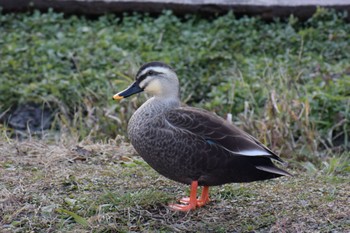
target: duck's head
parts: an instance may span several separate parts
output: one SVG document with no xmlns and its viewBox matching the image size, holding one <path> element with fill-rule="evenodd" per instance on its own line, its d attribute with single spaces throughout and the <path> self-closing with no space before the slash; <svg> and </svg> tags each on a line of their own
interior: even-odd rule
<svg viewBox="0 0 350 233">
<path fill-rule="evenodd" d="M 136 75 L 135 80 L 128 88 L 114 95 L 113 99 L 117 100 L 128 97 L 134 94 L 144 91 L 148 94 L 156 97 L 165 98 L 169 97 L 172 98 L 179 98 L 179 82 L 176 74 L 172 68 L 166 64 L 161 62 L 150 62 L 143 65 L 139 70 Z"/>
</svg>

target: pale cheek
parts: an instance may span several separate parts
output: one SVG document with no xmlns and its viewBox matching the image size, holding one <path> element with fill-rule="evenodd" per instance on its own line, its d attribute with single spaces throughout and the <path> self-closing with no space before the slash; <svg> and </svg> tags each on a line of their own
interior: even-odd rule
<svg viewBox="0 0 350 233">
<path fill-rule="evenodd" d="M 147 85 L 147 88 L 146 86 L 145 90 L 147 93 L 158 95 L 156 94 L 161 94 L 162 89 L 161 86 L 160 82 L 156 80 Z"/>
</svg>

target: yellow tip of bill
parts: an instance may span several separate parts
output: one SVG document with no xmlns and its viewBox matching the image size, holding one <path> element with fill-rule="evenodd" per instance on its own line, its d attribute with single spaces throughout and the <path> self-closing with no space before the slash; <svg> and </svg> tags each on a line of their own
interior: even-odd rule
<svg viewBox="0 0 350 233">
<path fill-rule="evenodd" d="M 114 100 L 119 100 L 124 98 L 125 97 L 118 95 L 120 94 L 115 94 L 113 97 Z"/>
</svg>

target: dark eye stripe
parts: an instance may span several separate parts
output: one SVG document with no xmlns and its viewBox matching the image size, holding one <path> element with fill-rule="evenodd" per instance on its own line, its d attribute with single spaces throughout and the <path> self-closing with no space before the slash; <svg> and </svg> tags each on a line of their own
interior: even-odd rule
<svg viewBox="0 0 350 233">
<path fill-rule="evenodd" d="M 161 72 L 157 72 L 153 70 L 150 70 L 144 74 L 140 76 L 139 77 L 137 80 L 139 83 L 146 79 L 148 76 L 153 75 L 161 74 Z"/>
<path fill-rule="evenodd" d="M 146 80 L 146 78 L 148 75 L 148 73 L 144 73 L 146 74 L 141 75 L 137 80 L 139 83 L 143 81 L 145 78 Z"/>
<path fill-rule="evenodd" d="M 137 78 L 141 72 L 142 73 L 145 69 L 146 69 L 150 67 L 156 67 L 167 68 L 171 70 L 173 70 L 170 66 L 164 63 L 160 62 L 148 62 L 150 63 L 143 64 L 141 68 L 139 70 L 136 75 Z"/>
</svg>

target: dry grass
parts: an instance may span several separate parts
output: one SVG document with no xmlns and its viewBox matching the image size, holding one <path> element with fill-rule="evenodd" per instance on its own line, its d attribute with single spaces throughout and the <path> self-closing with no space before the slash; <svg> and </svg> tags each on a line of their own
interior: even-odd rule
<svg viewBox="0 0 350 233">
<path fill-rule="evenodd" d="M 104 143 L 94 143 L 90 141 L 60 140 L 60 142 L 48 142 L 35 140 L 18 141 L 0 137 L 0 232 L 122 232 L 159 230 L 177 232 L 246 232 L 250 231 L 263 232 L 350 232 L 350 196 L 349 173 L 338 175 L 320 172 L 308 173 L 301 171 L 292 171 L 296 176 L 292 178 L 282 178 L 265 182 L 258 182 L 247 184 L 233 184 L 212 188 L 212 202 L 208 206 L 189 213 L 172 212 L 167 209 L 166 203 L 172 202 L 186 194 L 187 187 L 161 177 L 151 169 L 136 155 L 131 147 L 121 139 L 112 140 Z"/>
</svg>

